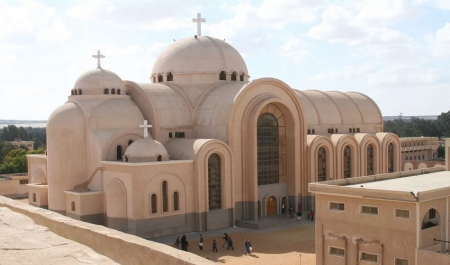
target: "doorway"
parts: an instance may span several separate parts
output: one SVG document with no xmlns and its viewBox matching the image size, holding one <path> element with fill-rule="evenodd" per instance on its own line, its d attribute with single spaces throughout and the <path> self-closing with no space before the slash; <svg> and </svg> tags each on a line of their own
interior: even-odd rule
<svg viewBox="0 0 450 265">
<path fill-rule="evenodd" d="M 268 198 L 267 203 L 267 216 L 276 214 L 277 208 L 277 202 L 276 197 L 272 196 Z"/>
<path fill-rule="evenodd" d="M 258 201 L 258 217 L 261 217 L 261 201 Z"/>
</svg>

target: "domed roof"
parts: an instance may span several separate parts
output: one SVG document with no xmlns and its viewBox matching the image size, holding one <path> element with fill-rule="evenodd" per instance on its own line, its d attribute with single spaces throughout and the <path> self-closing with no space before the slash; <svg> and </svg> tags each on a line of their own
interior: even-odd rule
<svg viewBox="0 0 450 265">
<path fill-rule="evenodd" d="M 152 70 L 152 74 L 165 73 L 169 72 L 176 73 L 218 73 L 223 70 L 228 73 L 235 71 L 239 74 L 243 73 L 248 76 L 246 64 L 239 52 L 226 42 L 218 39 L 207 36 L 200 36 L 196 37 L 192 36 L 178 40 L 167 47 L 158 57 L 155 62 Z"/>
<path fill-rule="evenodd" d="M 129 158 L 128 159 L 132 162 L 137 159 L 142 162 L 151 161 L 156 161 L 157 156 L 161 155 L 163 157 L 167 157 L 168 153 L 165 147 L 159 142 L 150 137 L 148 138 L 141 139 L 134 142 L 126 149 L 124 156 Z"/>
<path fill-rule="evenodd" d="M 89 90 L 109 88 L 113 88 L 118 89 L 125 90 L 125 88 L 122 80 L 119 76 L 114 73 L 110 71 L 105 69 L 97 68 L 98 69 L 91 70 L 86 72 L 79 77 L 75 83 L 74 89 L 85 89 Z"/>
</svg>

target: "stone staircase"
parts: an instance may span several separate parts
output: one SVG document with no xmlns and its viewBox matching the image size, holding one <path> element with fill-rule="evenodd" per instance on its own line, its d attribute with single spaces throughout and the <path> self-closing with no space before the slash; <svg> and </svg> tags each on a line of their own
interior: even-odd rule
<svg viewBox="0 0 450 265">
<path fill-rule="evenodd" d="M 235 225 L 239 227 L 243 227 L 246 228 L 259 230 L 286 225 L 298 222 L 296 217 L 294 214 L 294 218 L 290 218 L 289 214 L 280 214 L 278 215 L 273 215 L 266 217 L 260 217 L 260 219 L 256 221 L 257 220 L 241 220 L 235 221 Z"/>
</svg>

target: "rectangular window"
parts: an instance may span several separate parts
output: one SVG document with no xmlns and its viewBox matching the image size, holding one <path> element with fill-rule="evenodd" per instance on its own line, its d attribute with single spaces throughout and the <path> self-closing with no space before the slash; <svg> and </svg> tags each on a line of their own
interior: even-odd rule
<svg viewBox="0 0 450 265">
<path fill-rule="evenodd" d="M 436 218 L 436 210 L 434 209 L 430 209 L 429 212 L 429 219 L 433 219 Z"/>
<path fill-rule="evenodd" d="M 330 202 L 329 207 L 330 210 L 344 211 L 345 210 L 345 206 L 344 203 L 332 202 Z"/>
<path fill-rule="evenodd" d="M 338 256 L 345 257 L 345 249 L 333 247 L 329 247 L 329 254 L 332 255 Z"/>
<path fill-rule="evenodd" d="M 20 180 L 20 183 L 21 185 L 28 184 L 28 180 L 24 179 L 26 180 Z"/>
<path fill-rule="evenodd" d="M 397 258 L 395 258 L 395 265 L 409 265 L 409 260 L 405 259 Z"/>
<path fill-rule="evenodd" d="M 361 256 L 360 260 L 371 262 L 377 263 L 377 256 L 378 255 L 369 253 L 363 252 L 361 252 Z"/>
<path fill-rule="evenodd" d="M 409 210 L 397 209 L 395 209 L 395 217 L 402 218 L 409 218 Z"/>
<path fill-rule="evenodd" d="M 364 214 L 378 215 L 378 207 L 370 206 L 363 206 L 365 205 L 361 206 L 361 213 Z"/>
</svg>

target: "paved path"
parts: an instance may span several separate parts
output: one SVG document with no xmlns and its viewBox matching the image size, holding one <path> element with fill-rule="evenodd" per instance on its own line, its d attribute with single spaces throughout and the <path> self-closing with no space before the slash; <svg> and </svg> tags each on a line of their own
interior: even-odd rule
<svg viewBox="0 0 450 265">
<path fill-rule="evenodd" d="M 255 230 L 237 227 L 202 232 L 204 239 L 204 243 L 203 252 L 198 249 L 199 232 L 185 234 L 189 243 L 188 251 L 198 255 L 209 259 L 218 263 L 232 264 L 261 265 L 290 264 L 315 265 L 314 222 L 308 220 L 304 220 L 293 224 L 285 226 L 262 230 Z M 223 242 L 222 236 L 225 232 L 233 239 L 234 250 L 227 250 L 221 247 Z M 169 245 L 173 245 L 177 236 L 160 237 L 151 240 Z M 244 247 L 243 243 L 247 238 L 251 241 L 253 250 L 252 255 L 244 255 Z M 212 252 L 212 241 L 214 238 L 217 243 L 219 252 Z"/>
<path fill-rule="evenodd" d="M 33 264 L 47 264 L 45 265 L 62 264 L 73 265 L 80 264 L 97 264 L 101 265 L 112 264 L 118 264 L 108 258 L 97 253 L 90 248 L 75 242 L 59 236 L 49 231 L 47 227 L 42 226 L 35 224 L 31 218 L 4 207 L 0 207 L 0 265 L 8 265 L 19 264 L 24 265 Z"/>
</svg>

